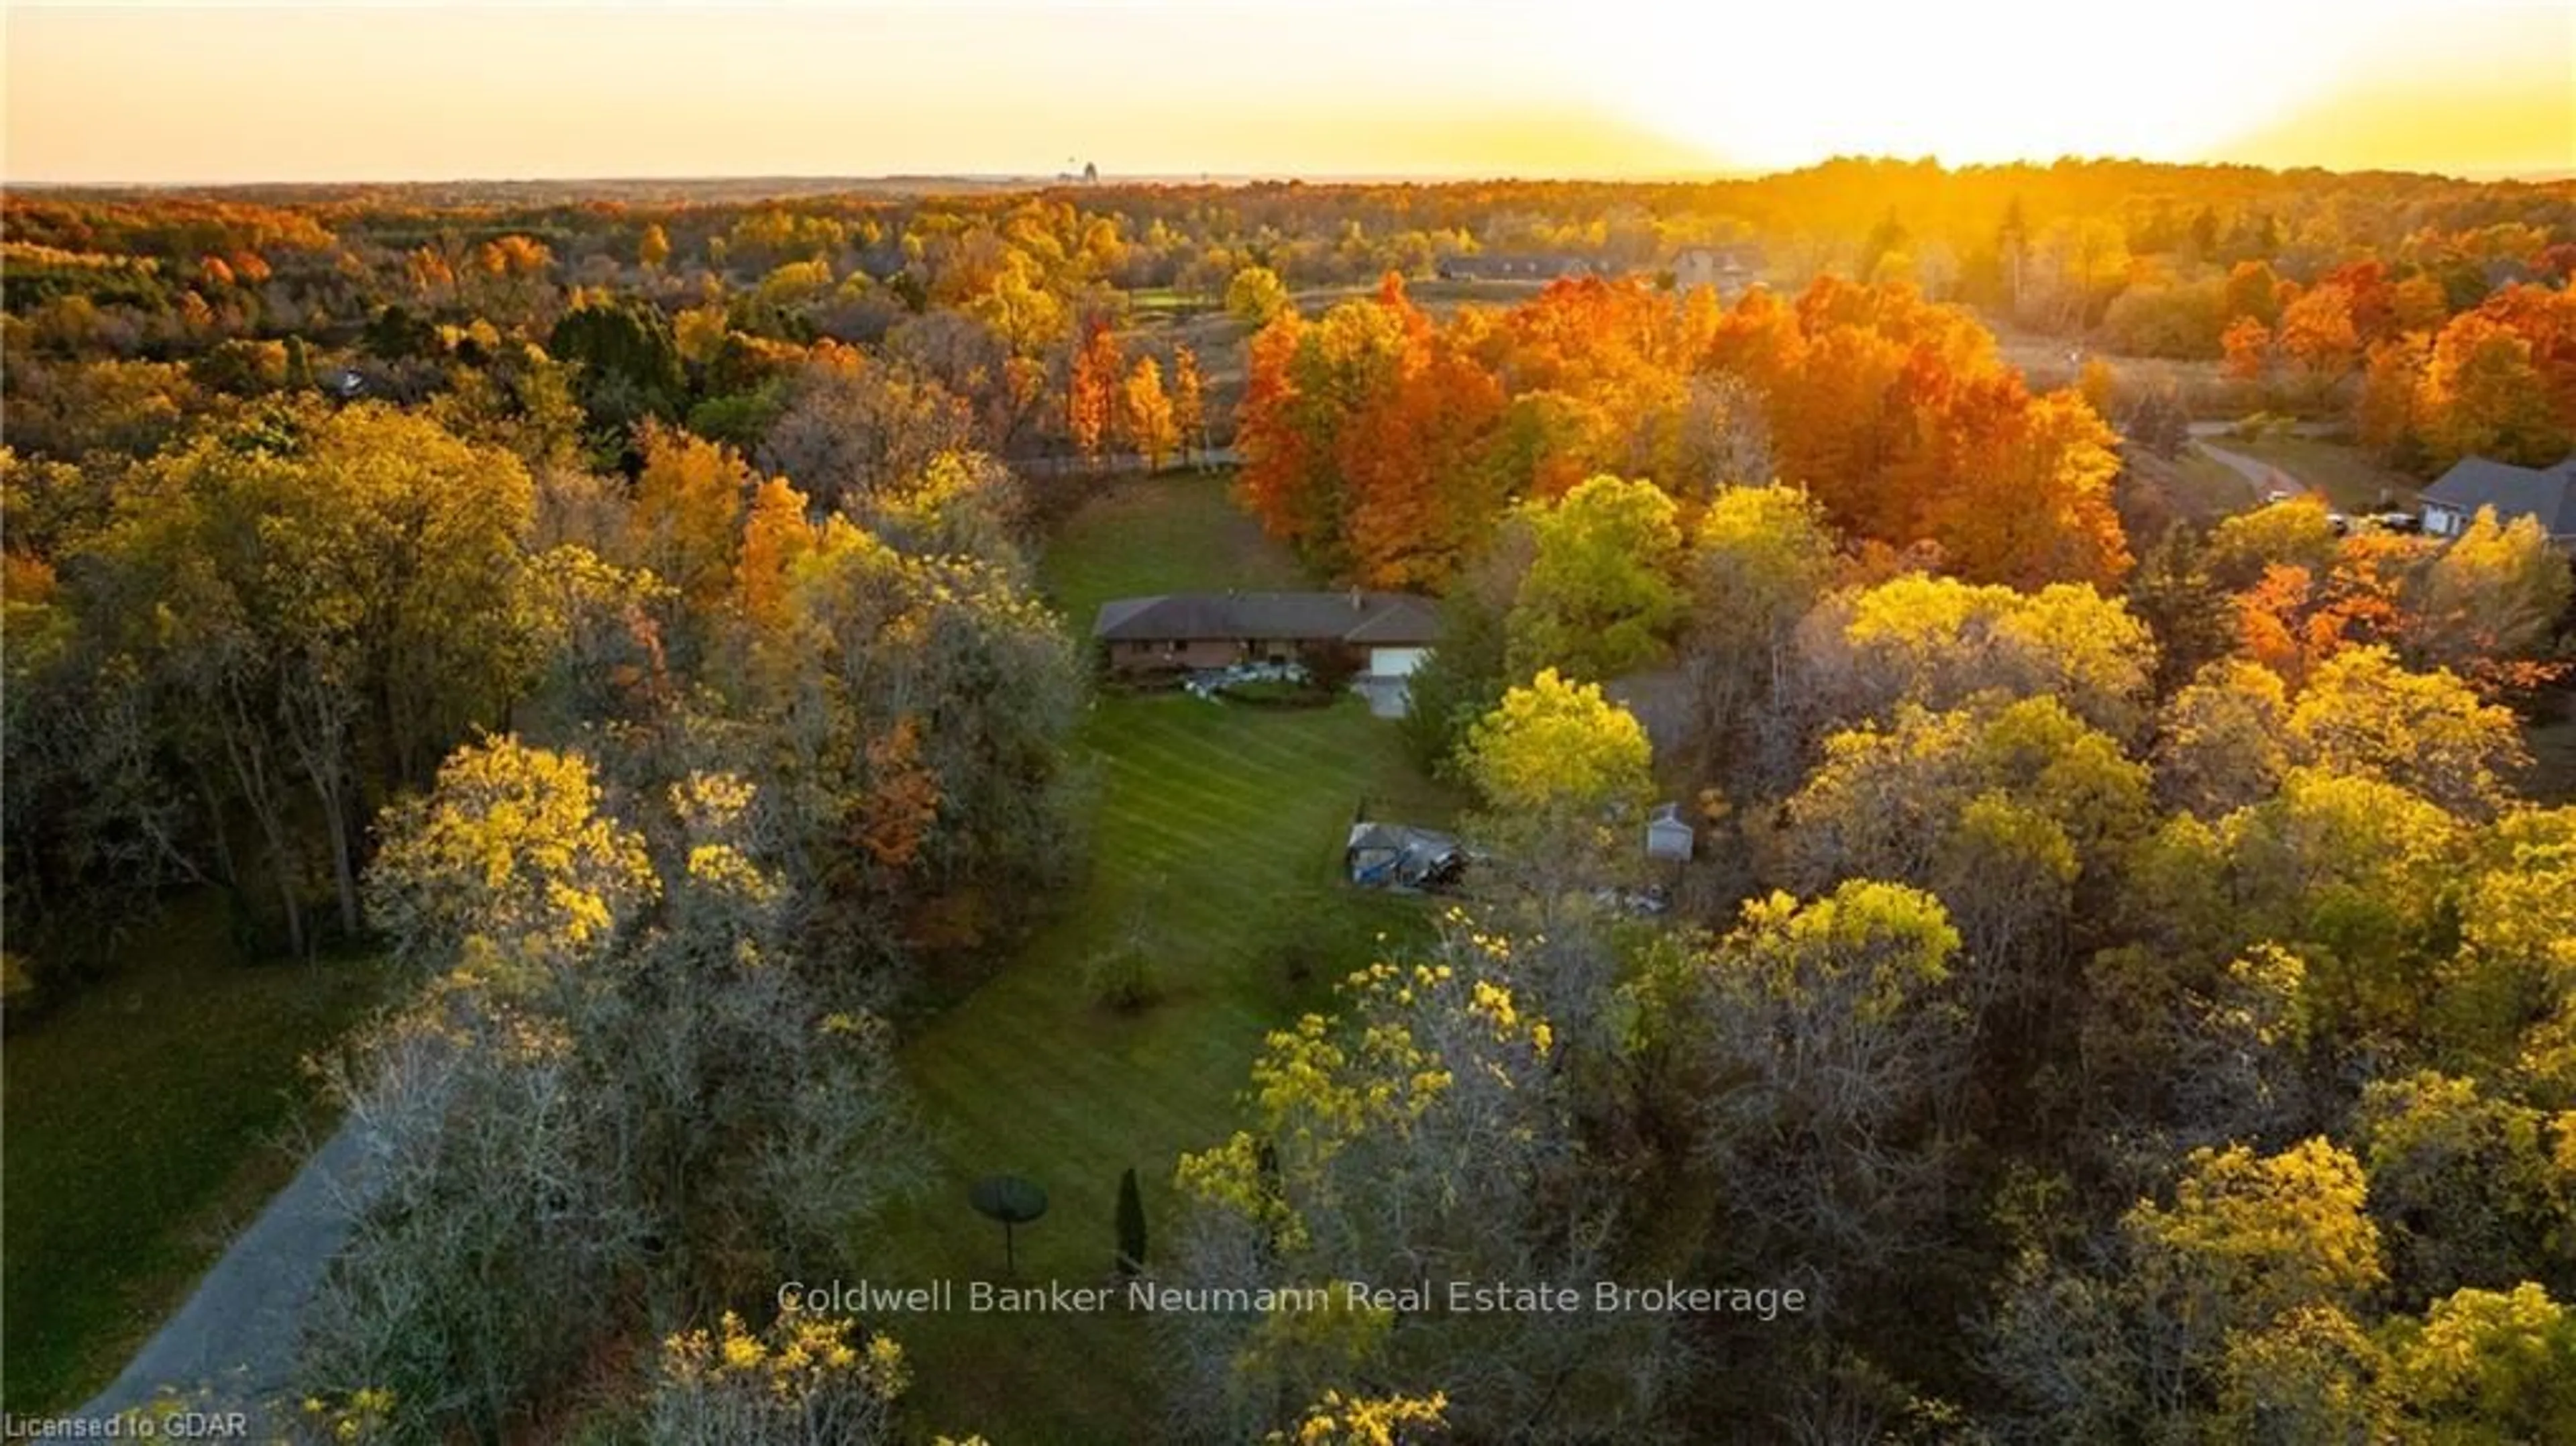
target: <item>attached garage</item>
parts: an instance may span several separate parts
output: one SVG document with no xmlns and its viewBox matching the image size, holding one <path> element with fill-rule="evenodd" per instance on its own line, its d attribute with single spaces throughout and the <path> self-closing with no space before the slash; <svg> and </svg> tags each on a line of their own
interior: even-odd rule
<svg viewBox="0 0 2576 1446">
<path fill-rule="evenodd" d="M 1369 649 L 1367 671 L 1370 675 L 1393 678 L 1408 677 L 1428 658 L 1432 649 L 1420 646 L 1374 646 Z"/>
</svg>

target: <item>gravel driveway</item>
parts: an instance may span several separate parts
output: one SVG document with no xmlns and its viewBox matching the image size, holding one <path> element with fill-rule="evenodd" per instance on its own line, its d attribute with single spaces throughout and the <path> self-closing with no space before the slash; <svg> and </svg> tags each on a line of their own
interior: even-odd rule
<svg viewBox="0 0 2576 1446">
<path fill-rule="evenodd" d="M 349 1232 L 351 1200 L 362 1198 L 368 1181 L 360 1131 L 345 1122 L 231 1244 L 179 1310 L 155 1333 L 113 1383 L 74 1414 L 103 1419 L 149 1403 L 165 1389 L 187 1398 L 192 1409 L 248 1410 L 255 1435 L 289 1381 L 299 1316 Z"/>
</svg>

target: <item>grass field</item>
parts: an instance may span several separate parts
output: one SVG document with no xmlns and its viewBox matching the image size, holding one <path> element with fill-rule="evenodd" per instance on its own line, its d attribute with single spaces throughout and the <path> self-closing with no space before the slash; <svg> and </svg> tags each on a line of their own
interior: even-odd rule
<svg viewBox="0 0 2576 1446">
<path fill-rule="evenodd" d="M 1156 1239 L 1171 1221 L 1176 1156 L 1221 1140 L 1239 1121 L 1237 1098 L 1264 1032 L 1330 1000 L 1330 982 L 1367 960 L 1382 933 L 1400 938 L 1427 925 L 1419 901 L 1353 893 L 1338 881 L 1341 837 L 1361 796 L 1389 816 L 1438 822 L 1455 801 L 1410 770 L 1391 726 L 1352 701 L 1312 711 L 1254 710 L 1165 695 L 1102 698 L 1084 725 L 1080 746 L 1100 775 L 1094 863 L 1081 892 L 1000 976 L 930 1022 L 906 1044 L 905 1067 L 936 1145 L 931 1188 L 889 1216 L 869 1255 L 880 1282 L 1004 1279 L 1001 1232 L 965 1204 L 973 1180 L 1004 1171 L 1035 1178 L 1052 1196 L 1048 1216 L 1019 1232 L 1019 1281 L 1095 1285 L 1110 1279 L 1117 1176 L 1136 1167 Z M 926 1430 L 983 1432 L 997 1443 L 1123 1441 L 1150 1437 L 1155 1414 L 1146 1321 L 1129 1315 L 971 1316 L 959 1312 L 890 1320 L 919 1367 L 915 1419 Z M 1199 478 L 1121 482 L 1071 521 L 1048 554 L 1046 577 L 1061 604 L 1083 621 L 1108 596 L 1211 586 L 1294 586 L 1296 570 L 1226 503 L 1221 483 Z M 1141 929 L 1160 974 L 1161 1001 L 1126 1015 L 1095 1003 L 1083 966 L 1129 929 Z"/>
<path fill-rule="evenodd" d="M 1044 554 L 1041 571 L 1044 588 L 1078 637 L 1087 637 L 1100 603 L 1114 598 L 1182 591 L 1293 589 L 1310 585 L 1286 551 L 1263 534 L 1258 524 L 1230 499 L 1231 470 L 1169 474 L 1156 477 L 1122 477 L 1107 482 L 1060 528 Z"/>
<path fill-rule="evenodd" d="M 2256 491 L 2244 477 L 2194 444 L 2184 447 L 2178 457 L 2168 460 L 2143 451 L 2131 461 L 2144 479 L 2154 484 L 2177 515 L 2198 522 L 2208 522 L 2255 505 Z"/>
<path fill-rule="evenodd" d="M 2305 484 L 2323 491 L 2333 506 L 2348 513 L 2376 512 L 2385 500 L 2398 507 L 2411 507 L 2422 485 L 2415 479 L 2378 464 L 2356 447 L 2313 438 L 2290 436 L 2269 436 L 2257 441 L 2221 440 L 2226 448 L 2281 468 Z"/>
<path fill-rule="evenodd" d="M 384 966 L 363 961 L 243 965 L 234 959 L 220 898 L 192 897 L 135 935 L 122 970 L 6 1042 L 0 1169 L 5 1171 L 5 1405 L 15 1415 L 72 1407 L 106 1382 L 185 1294 L 230 1238 L 292 1173 L 298 1158 L 275 1145 L 311 1097 L 298 1062 L 363 1016 L 387 986 Z"/>
</svg>

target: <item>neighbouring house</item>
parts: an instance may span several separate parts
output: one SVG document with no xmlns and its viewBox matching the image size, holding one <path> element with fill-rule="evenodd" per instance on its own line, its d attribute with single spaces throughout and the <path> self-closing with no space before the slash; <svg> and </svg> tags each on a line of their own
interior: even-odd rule
<svg viewBox="0 0 2576 1446">
<path fill-rule="evenodd" d="M 1694 854 L 1695 833 L 1693 827 L 1679 818 L 1679 804 L 1667 802 L 1655 807 L 1646 825 L 1646 854 L 1649 859 L 1687 862 Z"/>
<path fill-rule="evenodd" d="M 1675 290 L 1685 294 L 1701 286 L 1712 287 L 1723 297 L 1730 297 L 1748 288 L 1758 276 L 1761 260 L 1760 248 L 1749 246 L 1693 246 L 1676 253 L 1671 262 Z"/>
<path fill-rule="evenodd" d="M 1449 256 L 1438 263 L 1437 274 L 1443 280 L 1543 280 L 1592 274 L 1597 268 L 1590 259 L 1572 254 L 1482 252 Z"/>
<path fill-rule="evenodd" d="M 1457 838 L 1445 833 L 1389 822 L 1362 821 L 1352 824 L 1346 846 L 1346 871 L 1351 882 L 1368 887 L 1424 890 L 1454 886 L 1467 865 L 1467 857 Z"/>
<path fill-rule="evenodd" d="M 2533 517 L 2559 546 L 2576 550 L 2576 454 L 2551 467 L 2537 470 L 2477 457 L 2462 458 L 2421 495 L 2422 532 L 2431 537 L 2454 537 L 2465 531 L 2480 509 L 2493 508 L 2499 522 L 2510 523 L 2522 517 Z"/>
<path fill-rule="evenodd" d="M 1249 662 L 1300 662 L 1379 680 L 1400 680 L 1415 672 L 1437 642 L 1441 623 L 1435 602 L 1410 594 L 1353 589 L 1347 592 L 1248 592 L 1173 594 L 1113 600 L 1102 606 L 1093 631 L 1112 673 L 1129 674 L 1216 669 Z"/>
</svg>

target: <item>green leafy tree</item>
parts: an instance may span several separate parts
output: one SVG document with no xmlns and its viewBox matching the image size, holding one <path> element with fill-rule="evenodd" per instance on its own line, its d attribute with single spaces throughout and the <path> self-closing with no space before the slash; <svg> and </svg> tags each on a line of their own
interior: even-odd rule
<svg viewBox="0 0 2576 1446">
<path fill-rule="evenodd" d="M 2529 665 L 2548 657 L 2575 588 L 2567 554 L 2552 542 L 2537 519 L 2526 515 L 2503 525 L 2490 509 L 2481 509 L 2468 528 L 2433 557 L 2410 604 L 2405 640 L 2409 657 L 2478 679 L 2482 674 L 2507 687 L 2530 687 L 2547 673 Z"/>
<path fill-rule="evenodd" d="M 1515 675 L 1553 668 L 1575 678 L 1610 679 L 1656 662 L 1687 610 L 1687 597 L 1679 582 L 1683 551 L 1675 503 L 1652 483 L 1603 475 L 1579 485 L 1553 505 L 1523 505 L 1536 548 L 1510 613 L 1508 659 Z"/>
<path fill-rule="evenodd" d="M 575 307 L 559 320 L 547 338 L 547 351 L 554 358 L 580 365 L 578 391 L 594 426 L 611 432 L 648 417 L 666 419 L 675 416 L 686 395 L 686 380 L 672 324 L 658 308 L 642 301 L 594 302 Z"/>
<path fill-rule="evenodd" d="M 2272 567 L 2300 568 L 2313 577 L 2324 577 L 2334 565 L 2339 544 L 2326 509 L 2312 498 L 2295 498 L 2226 517 L 2212 532 L 2204 556 L 2208 574 L 2224 588 L 2237 592 L 2254 584 Z"/>
<path fill-rule="evenodd" d="M 2540 1286 L 2525 1281 L 2506 1290 L 2466 1288 L 2433 1303 L 2420 1322 L 2401 1318 L 2389 1331 L 2395 1394 L 2410 1427 L 2425 1439 L 2460 1446 L 2494 1446 L 2565 1438 L 2576 1429 L 2576 1320 Z"/>
<path fill-rule="evenodd" d="M 1839 566 L 1838 540 L 1813 499 L 1780 486 L 1739 486 L 1717 491 L 1694 529 L 1688 566 L 1689 620 L 1681 635 L 1680 666 L 1691 684 L 1698 774 L 1727 779 L 1730 790 L 1774 795 L 1791 785 L 1797 770 L 1805 685 L 1795 641 L 1797 627 L 1822 599 Z"/>
<path fill-rule="evenodd" d="M 1263 266 L 1253 265 L 1238 270 L 1227 285 L 1225 303 L 1227 312 L 1246 327 L 1255 330 L 1265 327 L 1293 306 L 1288 291 L 1276 273 Z"/>
<path fill-rule="evenodd" d="M 2267 940 L 2292 950 L 2307 962 L 2304 1002 L 2323 1031 L 2338 1032 L 2412 1026 L 2428 1002 L 2421 982 L 2422 952 L 2448 910 L 2447 890 L 2466 857 L 2467 831 L 2435 805 L 2390 784 L 2303 766 L 2290 771 L 2276 796 L 2231 815 L 2211 831 L 2186 820 L 2169 823 L 2132 873 L 2134 896 L 2124 902 L 2151 938 L 2163 935 L 2174 952 L 2219 961 Z"/>
<path fill-rule="evenodd" d="M 366 821 L 376 798 L 425 778 L 441 752 L 475 726 L 493 723 L 533 676 L 538 625 L 527 604 L 524 546 L 533 514 L 532 482 L 515 457 L 462 443 L 431 421 L 370 404 L 322 414 L 309 406 L 275 412 L 164 455 L 131 479 L 100 550 L 99 588 L 125 601 L 89 613 L 110 635 L 106 645 L 154 680 L 161 727 L 201 780 L 250 814 L 279 881 L 291 943 L 302 948 L 300 861 L 308 846 L 328 860 L 345 933 L 362 927 L 358 883 Z M 318 825 L 309 841 L 287 799 L 300 786 L 313 802 Z"/>
<path fill-rule="evenodd" d="M 2367 1184 L 2359 1161 L 2320 1138 L 2265 1157 L 2240 1144 L 2190 1153 L 2169 1205 L 2143 1199 L 2123 1217 L 2097 1274 L 2052 1263 L 2034 1249 L 2015 1266 L 1987 1337 L 1986 1368 L 2013 1399 L 2012 1421 L 2022 1431 L 2050 1439 L 2330 1441 L 2385 1438 L 2386 1402 L 2377 1385 L 2383 1357 L 2354 1314 L 2383 1280 L 2377 1230 L 2363 1210 Z"/>
<path fill-rule="evenodd" d="M 2576 1107 L 2576 808 L 2553 809 L 2520 808 L 2508 813 L 2476 840 L 2474 866 L 2464 870 L 2457 906 L 2461 947 L 2443 976 L 2443 1038 L 2492 1070 L 2530 1081 L 2532 1101 L 2560 1110 Z"/>
<path fill-rule="evenodd" d="M 2052 698 L 2031 698 L 1996 709 L 1936 714 L 1905 706 L 1890 727 L 1846 731 L 1826 739 L 1824 761 L 1786 805 L 1781 847 L 1786 876 L 1799 888 L 1818 893 L 1844 879 L 1873 878 L 1925 887 L 1941 898 L 1977 963 L 1968 996 L 1984 1007 L 2005 1001 L 2035 1009 L 2056 981 L 2065 928 L 2082 903 L 2107 903 L 2132 846 L 2148 825 L 2147 771 L 2127 758 L 2113 738 L 2086 725 Z"/>
<path fill-rule="evenodd" d="M 2473 1285 L 2495 1289 L 2542 1270 L 2559 1252 L 2558 1243 L 2576 1237 L 2576 1176 L 2552 1160 L 2550 1121 L 2544 1112 L 2482 1090 L 2476 1081 L 2427 1071 L 2366 1085 L 2358 1112 L 2359 1148 L 2369 1171 L 2372 1215 L 2382 1223 L 2393 1289 L 2400 1301 L 2430 1300 Z M 2547 1272 L 2561 1289 L 2570 1287 L 2571 1272 L 2563 1267 Z"/>
</svg>

